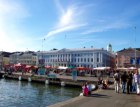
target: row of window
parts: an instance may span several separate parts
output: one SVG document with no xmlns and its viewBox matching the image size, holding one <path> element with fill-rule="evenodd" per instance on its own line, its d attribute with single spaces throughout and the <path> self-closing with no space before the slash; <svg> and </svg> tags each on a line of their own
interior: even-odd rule
<svg viewBox="0 0 140 107">
<path fill-rule="evenodd" d="M 68 62 L 94 62 L 92 61 L 100 62 L 99 59 L 100 58 L 94 58 L 96 59 L 90 58 L 74 58 L 70 59 L 46 59 L 46 62 L 63 62 L 61 61 Z"/>
<path fill-rule="evenodd" d="M 75 54 L 65 54 L 51 55 L 40 55 L 43 56 L 46 58 L 50 58 L 49 57 L 53 58 L 58 57 L 71 57 L 69 56 L 73 57 L 77 57 L 90 56 L 92 57 L 93 55 L 93 53 L 79 53 Z"/>
<path fill-rule="evenodd" d="M 77 64 L 67 64 L 69 65 L 65 64 L 59 64 L 56 66 L 65 66 L 65 67 L 69 66 L 78 67 L 82 67 L 91 68 L 103 66 L 100 64 L 101 65 L 96 64 L 92 65 L 94 64 L 87 64 L 83 65 Z M 50 66 L 55 66 L 57 65 L 47 64 Z"/>
<path fill-rule="evenodd" d="M 29 64 L 36 64 L 36 61 L 20 61 L 20 63 L 26 64 L 24 63 Z"/>
</svg>

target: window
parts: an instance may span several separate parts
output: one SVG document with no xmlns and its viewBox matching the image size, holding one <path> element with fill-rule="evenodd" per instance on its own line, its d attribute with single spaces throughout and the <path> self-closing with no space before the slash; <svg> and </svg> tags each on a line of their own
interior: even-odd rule
<svg viewBox="0 0 140 107">
<path fill-rule="evenodd" d="M 81 58 L 81 62 L 83 62 L 83 58 Z"/>
<path fill-rule="evenodd" d="M 97 56 L 97 62 L 99 62 L 99 58 Z"/>
<path fill-rule="evenodd" d="M 84 62 L 86 62 L 86 58 L 84 58 Z"/>
<path fill-rule="evenodd" d="M 89 59 L 88 57 L 88 61 L 89 63 Z"/>
<path fill-rule="evenodd" d="M 93 58 L 91 58 L 91 62 L 93 62 Z"/>
</svg>

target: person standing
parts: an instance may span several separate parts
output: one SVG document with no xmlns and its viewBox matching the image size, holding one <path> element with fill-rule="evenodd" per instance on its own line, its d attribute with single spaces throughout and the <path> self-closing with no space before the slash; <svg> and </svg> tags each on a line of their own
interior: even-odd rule
<svg viewBox="0 0 140 107">
<path fill-rule="evenodd" d="M 131 91 L 132 93 L 132 83 L 133 79 L 132 72 L 131 74 L 129 70 L 127 80 L 127 93 L 128 95 Z"/>
<path fill-rule="evenodd" d="M 120 87 L 120 74 L 118 70 L 117 70 L 115 74 L 114 73 L 114 78 L 115 90 L 116 93 L 119 93 Z"/>
<path fill-rule="evenodd" d="M 139 71 L 136 71 L 133 77 L 134 84 L 135 86 L 133 87 L 136 87 L 136 93 L 139 94 L 140 92 L 139 86 L 140 84 L 140 76 L 138 72 Z"/>
<path fill-rule="evenodd" d="M 83 91 L 84 93 L 83 94 L 84 96 L 88 96 L 88 88 L 86 83 Z"/>
<path fill-rule="evenodd" d="M 91 95 L 92 89 L 91 82 L 88 82 L 87 84 L 88 90 L 88 94 Z"/>
<path fill-rule="evenodd" d="M 122 88 L 122 92 L 125 93 L 125 89 L 127 80 L 128 74 L 127 76 L 126 70 L 121 77 Z"/>
</svg>

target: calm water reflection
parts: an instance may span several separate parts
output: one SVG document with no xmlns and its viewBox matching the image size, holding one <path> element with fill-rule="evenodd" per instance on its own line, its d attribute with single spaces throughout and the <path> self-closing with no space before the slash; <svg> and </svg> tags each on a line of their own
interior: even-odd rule
<svg viewBox="0 0 140 107">
<path fill-rule="evenodd" d="M 61 101 L 65 101 L 66 100 L 74 97 L 79 95 L 81 89 L 77 88 L 71 88 L 56 86 L 52 85 L 48 85 L 37 83 L 31 83 L 22 81 L 12 80 L 0 79 L 0 107 L 45 107 L 49 105 L 54 104 Z"/>
</svg>

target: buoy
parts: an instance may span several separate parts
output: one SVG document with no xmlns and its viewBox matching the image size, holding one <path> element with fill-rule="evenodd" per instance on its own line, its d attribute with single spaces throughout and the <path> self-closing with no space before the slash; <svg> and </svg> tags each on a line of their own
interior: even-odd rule
<svg viewBox="0 0 140 107">
<path fill-rule="evenodd" d="M 46 79 L 45 84 L 49 84 L 49 80 L 47 80 Z"/>
<path fill-rule="evenodd" d="M 22 76 L 19 76 L 19 80 L 20 82 L 22 78 L 20 77 Z"/>
<path fill-rule="evenodd" d="M 28 81 L 31 82 L 31 77 L 28 77 Z"/>
<path fill-rule="evenodd" d="M 61 86 L 65 86 L 65 82 L 63 80 L 61 83 Z"/>
</svg>

